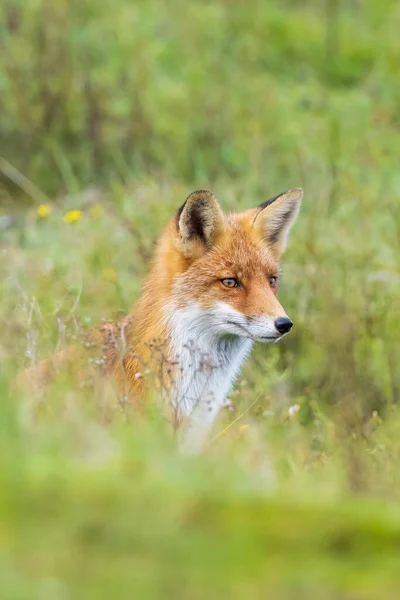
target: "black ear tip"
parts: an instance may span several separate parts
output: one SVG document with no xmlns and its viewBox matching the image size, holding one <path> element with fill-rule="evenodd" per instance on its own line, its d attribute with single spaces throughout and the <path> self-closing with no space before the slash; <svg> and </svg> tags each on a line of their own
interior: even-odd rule
<svg viewBox="0 0 400 600">
<path fill-rule="evenodd" d="M 301 199 L 303 195 L 303 189 L 298 187 L 296 188 L 292 188 L 281 193 L 276 196 L 269 199 L 259 205 L 259 209 L 263 209 L 272 204 L 277 200 L 281 198 L 296 197 L 296 199 L 301 200 Z"/>
<path fill-rule="evenodd" d="M 214 194 L 207 190 L 201 189 L 193 191 L 191 194 L 190 193 L 184 202 L 177 211 L 176 216 L 177 223 L 178 223 L 181 215 L 188 201 L 192 200 L 196 200 L 200 202 L 200 203 L 208 201 L 212 199 L 215 200 Z"/>
</svg>

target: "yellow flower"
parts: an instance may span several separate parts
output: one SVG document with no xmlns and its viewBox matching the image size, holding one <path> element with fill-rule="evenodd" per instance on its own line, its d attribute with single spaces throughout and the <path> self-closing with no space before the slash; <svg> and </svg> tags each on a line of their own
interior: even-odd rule
<svg viewBox="0 0 400 600">
<path fill-rule="evenodd" d="M 47 218 L 51 212 L 51 208 L 50 205 L 46 204 L 40 204 L 37 210 L 37 216 L 40 218 Z"/>
<path fill-rule="evenodd" d="M 116 283 L 118 278 L 116 271 L 111 268 L 107 268 L 103 270 L 102 274 L 102 278 L 106 281 L 113 283 Z"/>
<path fill-rule="evenodd" d="M 248 429 L 249 427 L 249 425 L 242 425 L 239 427 L 239 431 L 242 432 Z"/>
<path fill-rule="evenodd" d="M 80 220 L 82 214 L 80 210 L 71 210 L 64 215 L 64 222 L 67 223 L 71 223 L 76 222 Z"/>
</svg>

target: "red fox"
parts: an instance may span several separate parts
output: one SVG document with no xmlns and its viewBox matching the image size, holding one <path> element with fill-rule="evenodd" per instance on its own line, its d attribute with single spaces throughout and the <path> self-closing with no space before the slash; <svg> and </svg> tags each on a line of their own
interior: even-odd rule
<svg viewBox="0 0 400 600">
<path fill-rule="evenodd" d="M 148 369 L 159 376 L 162 397 L 169 405 L 182 428 L 182 444 L 185 449 L 197 451 L 205 444 L 209 430 L 254 342 L 273 343 L 289 332 L 293 325 L 277 298 L 279 275 L 279 259 L 286 246 L 289 231 L 297 216 L 303 193 L 301 189 L 295 187 L 243 213 L 224 215 L 214 195 L 206 190 L 195 191 L 189 196 L 168 225 L 158 243 L 150 272 L 144 284 L 142 295 L 131 313 L 117 325 L 106 325 L 92 338 L 103 342 L 105 370 L 115 376 L 121 393 L 141 398 L 146 392 L 146 373 Z M 52 361 L 45 361 L 25 372 L 29 379 L 47 379 L 56 365 L 75 361 L 75 351 L 73 347 L 61 353 Z M 124 347 L 121 354 L 121 339 Z"/>
</svg>

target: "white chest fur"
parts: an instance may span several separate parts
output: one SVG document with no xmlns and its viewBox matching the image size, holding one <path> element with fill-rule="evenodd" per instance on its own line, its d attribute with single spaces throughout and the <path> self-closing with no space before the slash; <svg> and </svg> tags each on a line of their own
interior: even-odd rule
<svg viewBox="0 0 400 600">
<path fill-rule="evenodd" d="M 201 311 L 197 305 L 193 303 L 188 308 L 167 312 L 169 354 L 174 364 L 174 376 L 172 388 L 166 391 L 166 400 L 170 402 L 177 414 L 188 419 L 184 433 L 183 444 L 186 450 L 197 451 L 202 447 L 211 426 L 233 384 L 243 362 L 251 350 L 252 344 L 251 340 L 233 335 L 221 335 L 218 311 Z"/>
</svg>

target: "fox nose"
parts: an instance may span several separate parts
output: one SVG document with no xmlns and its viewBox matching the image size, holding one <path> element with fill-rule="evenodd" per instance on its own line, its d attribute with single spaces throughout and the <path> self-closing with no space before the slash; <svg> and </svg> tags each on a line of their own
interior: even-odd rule
<svg viewBox="0 0 400 600">
<path fill-rule="evenodd" d="M 277 319 L 276 319 L 274 323 L 275 326 L 279 333 L 283 335 L 284 334 L 288 332 L 289 332 L 293 325 L 293 322 L 287 317 L 281 317 Z"/>
</svg>

